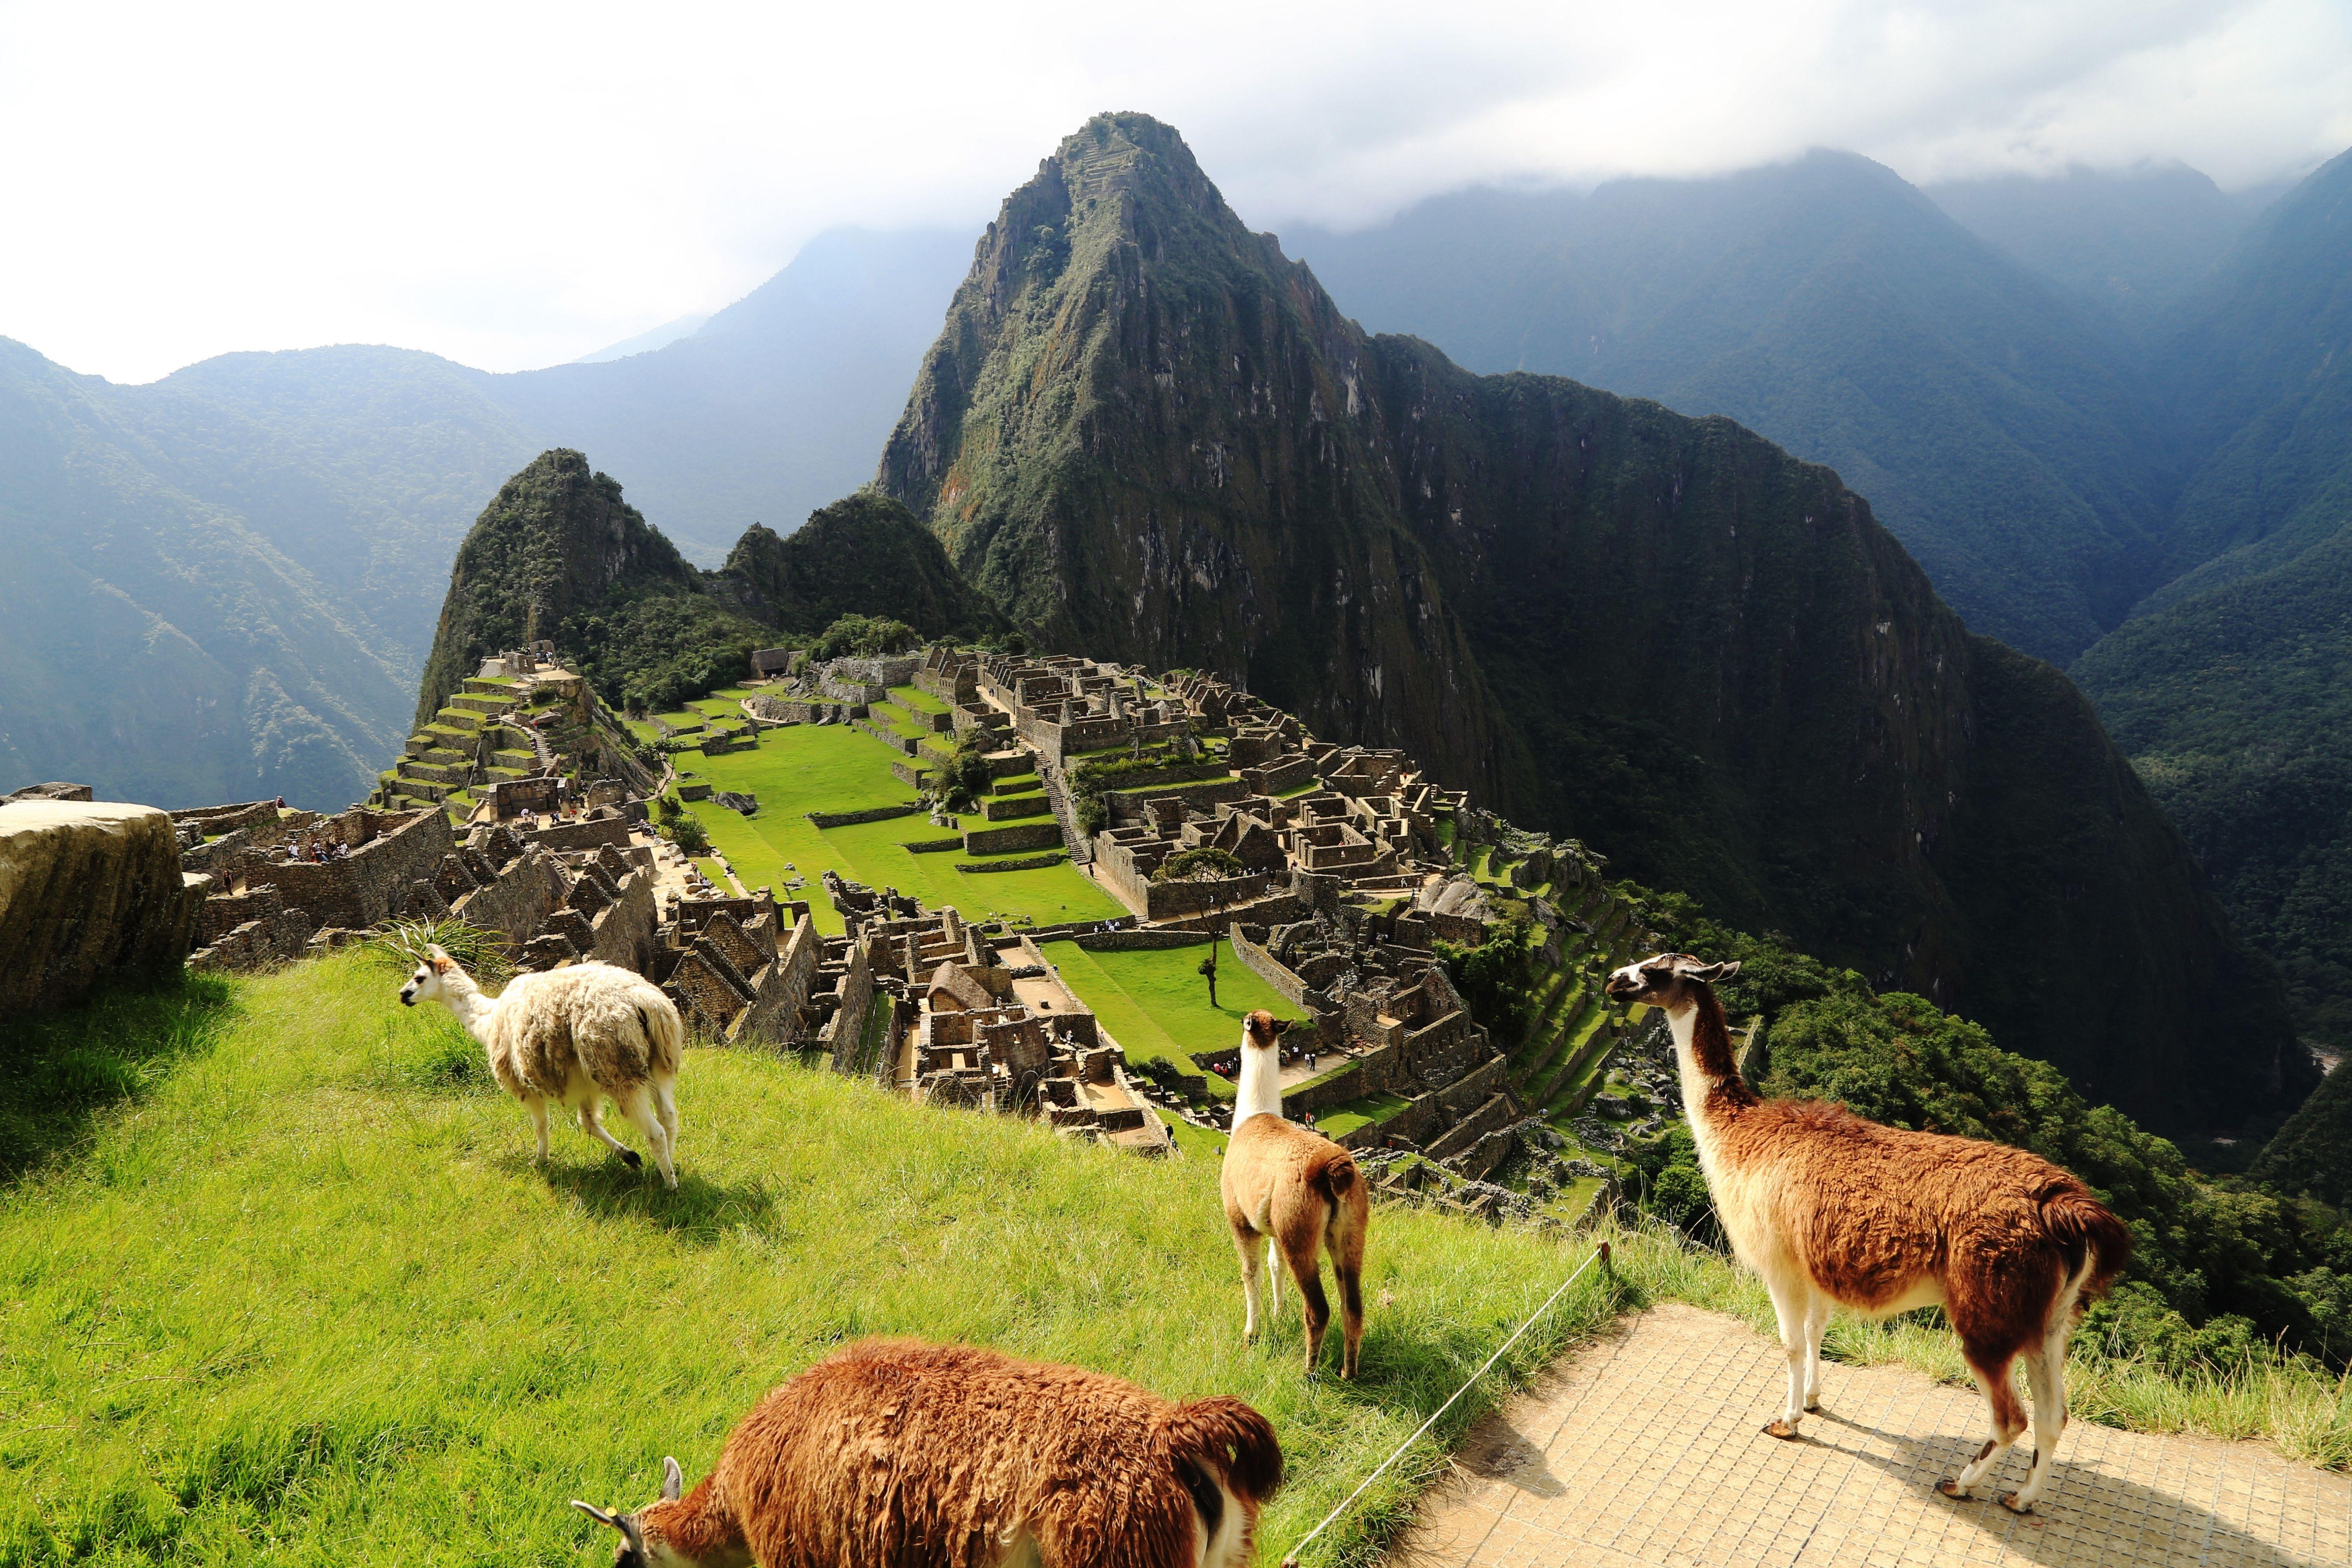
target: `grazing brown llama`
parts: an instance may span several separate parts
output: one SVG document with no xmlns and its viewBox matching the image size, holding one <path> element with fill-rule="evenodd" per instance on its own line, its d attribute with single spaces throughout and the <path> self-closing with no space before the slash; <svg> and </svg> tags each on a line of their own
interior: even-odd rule
<svg viewBox="0 0 2352 1568">
<path fill-rule="evenodd" d="M 1318 1248 L 1328 1251 L 1340 1294 L 1343 1326 L 1342 1379 L 1355 1376 L 1363 1327 L 1360 1275 L 1370 1215 L 1369 1188 L 1349 1152 L 1322 1135 L 1286 1121 L 1281 1110 L 1279 1039 L 1289 1025 L 1259 1009 L 1244 1020 L 1234 1121 L 1221 1172 L 1222 1198 L 1243 1269 L 1245 1308 L 1244 1339 L 1254 1342 L 1261 1327 L 1260 1296 L 1269 1321 L 1279 1307 L 1280 1283 L 1268 1255 L 1276 1249 L 1301 1289 L 1307 1334 L 1306 1362 L 1313 1373 L 1330 1316 L 1321 1279 Z"/>
<path fill-rule="evenodd" d="M 1664 953 L 1614 971 L 1606 985 L 1612 999 L 1663 1008 L 1675 1040 L 1684 1104 L 1716 1211 L 1738 1258 L 1765 1280 L 1790 1367 L 1785 1411 L 1763 1431 L 1793 1440 L 1803 1412 L 1819 1407 L 1821 1340 L 1834 1303 L 1876 1318 L 1930 1305 L 1944 1309 L 1990 1408 L 1993 1435 L 1957 1478 L 1937 1483 L 1946 1496 L 1967 1498 L 2028 1425 L 2011 1377 L 2013 1362 L 2023 1359 L 2033 1400 L 2034 1454 L 2026 1484 L 2000 1500 L 2016 1513 L 2030 1513 L 2042 1493 L 2066 1415 L 2063 1378 L 2068 1336 L 2084 1303 L 2103 1290 L 2130 1256 L 2130 1233 L 2073 1174 L 2029 1152 L 1987 1142 L 1887 1128 L 1828 1102 L 1761 1100 L 1739 1075 L 1714 983 L 1733 977 L 1740 966 Z"/>
<path fill-rule="evenodd" d="M 849 1346 L 769 1394 L 730 1433 L 712 1473 L 686 1496 L 676 1459 L 666 1459 L 662 1498 L 628 1515 L 574 1501 L 572 1506 L 621 1532 L 615 1568 L 1241 1568 L 1252 1560 L 1256 1514 L 1281 1482 L 1282 1456 L 1272 1426 L 1248 1405 L 1228 1396 L 1174 1405 L 1119 1378 L 1067 1366 L 1015 1360 L 990 1349 L 870 1339 Z"/>
</svg>

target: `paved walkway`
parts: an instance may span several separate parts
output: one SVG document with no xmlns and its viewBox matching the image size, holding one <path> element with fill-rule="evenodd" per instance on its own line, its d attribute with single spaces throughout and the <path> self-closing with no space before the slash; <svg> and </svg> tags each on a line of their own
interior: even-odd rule
<svg viewBox="0 0 2352 1568">
<path fill-rule="evenodd" d="M 1990 1564 L 2242 1568 L 2352 1563 L 2352 1479 L 2293 1464 L 2262 1444 L 2129 1434 L 2076 1420 L 2068 1429 L 2036 1517 L 2017 1518 L 1990 1498 L 2022 1481 L 2031 1438 L 2005 1458 L 1973 1500 L 1943 1500 L 1930 1487 L 1969 1457 L 1984 1436 L 1983 1404 L 1973 1389 L 1947 1388 L 1905 1368 L 1823 1365 L 1823 1411 L 1806 1419 L 1802 1442 L 1780 1443 L 1758 1430 L 1777 1412 L 1786 1372 L 1780 1349 L 1730 1318 L 1669 1303 L 1643 1314 L 1480 1425 L 1391 1560 L 1399 1568 L 1507 1568 L 1867 1564 L 1910 1568 Z"/>
</svg>

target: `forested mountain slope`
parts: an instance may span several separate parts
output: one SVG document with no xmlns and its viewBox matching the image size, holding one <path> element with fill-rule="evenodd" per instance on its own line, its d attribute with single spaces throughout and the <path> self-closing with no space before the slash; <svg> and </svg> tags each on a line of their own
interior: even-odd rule
<svg viewBox="0 0 2352 1568">
<path fill-rule="evenodd" d="M 2074 673 L 2212 875 L 2237 924 L 2284 969 L 2304 1031 L 2340 1046 L 2352 1045 L 2352 154 L 2343 155 L 2279 201 L 2216 273 L 2166 349 L 2164 382 L 2178 389 L 2174 416 L 2183 448 L 2200 459 L 2169 533 L 2175 563 L 2191 568 L 2078 661 Z"/>
<path fill-rule="evenodd" d="M 2305 1086 L 2275 978 L 2235 940 L 2185 849 L 2060 673 L 1968 632 L 1858 495 L 1726 419 L 1693 419 L 1549 376 L 1472 376 L 1418 340 L 1368 336 L 1342 316 L 1308 269 L 1239 223 L 1172 130 L 1139 115 L 1095 119 L 1004 202 L 883 456 L 879 482 L 931 524 L 966 574 L 1046 642 L 1107 657 L 1214 668 L 1338 736 L 1403 746 L 1523 822 L 1584 836 L 1641 881 L 1688 889 L 1731 921 L 1786 930 L 1802 944 L 1988 1022 L 2005 1044 L 2059 1063 L 2089 1092 L 2169 1128 L 2212 1126 L 2284 1108 Z"/>
<path fill-rule="evenodd" d="M 416 723 L 421 728 L 489 655 L 542 637 L 586 661 L 581 669 L 613 704 L 657 711 L 744 676 L 750 651 L 787 635 L 820 633 L 845 615 L 890 618 L 923 636 L 978 637 L 1002 623 L 955 572 L 939 543 L 905 508 L 886 497 L 861 493 L 818 510 L 792 537 L 753 525 L 719 572 L 703 572 L 625 498 L 622 485 L 572 449 L 542 453 L 500 486 L 457 550 L 416 700 Z"/>
<path fill-rule="evenodd" d="M 2053 176 L 2011 174 L 1929 184 L 1921 188 L 1939 207 L 1969 230 L 2076 298 L 2110 316 L 2130 339 L 2161 328 L 2171 308 L 2203 279 L 2276 192 L 2267 187 L 2250 194 L 2225 194 L 2203 173 L 2172 163 L 2123 171 L 2099 171 L 2077 166 Z"/>
<path fill-rule="evenodd" d="M 1471 370 L 1552 372 L 1695 415 L 1724 413 L 1805 458 L 1827 464 L 1863 495 L 1973 628 L 2042 657 L 2065 661 L 2118 622 L 2158 582 L 2154 536 L 2174 479 L 2144 395 L 2104 324 L 2087 308 L 1965 229 L 1890 171 L 1851 153 L 1821 153 L 1709 180 L 1619 180 L 1590 193 L 1475 191 L 1432 199 L 1376 229 L 1348 235 L 1293 231 L 1291 240 L 1349 312 L 1371 329 L 1418 334 Z"/>
</svg>

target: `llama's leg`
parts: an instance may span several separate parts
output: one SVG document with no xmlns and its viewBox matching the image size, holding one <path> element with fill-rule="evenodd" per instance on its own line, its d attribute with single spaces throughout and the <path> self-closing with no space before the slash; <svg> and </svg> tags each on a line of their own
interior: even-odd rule
<svg viewBox="0 0 2352 1568">
<path fill-rule="evenodd" d="M 2026 1427 L 2027 1418 L 2013 1384 L 2011 1372 L 2015 1352 L 1995 1354 L 1970 1344 L 1963 1339 L 1963 1355 L 1988 1404 L 1993 1433 L 1957 1479 L 1939 1481 L 1936 1489 L 1948 1497 L 1966 1499 Z"/>
<path fill-rule="evenodd" d="M 1350 1214 L 1344 1209 L 1336 1211 L 1326 1231 L 1325 1245 L 1332 1261 L 1339 1293 L 1343 1327 L 1343 1355 L 1340 1376 L 1349 1380 L 1356 1375 L 1364 1325 L 1360 1278 L 1366 1215 Z"/>
<path fill-rule="evenodd" d="M 1264 1286 L 1265 1292 L 1265 1314 L 1269 1323 L 1278 1318 L 1284 1294 L 1282 1284 L 1284 1265 L 1276 1241 L 1270 1235 L 1265 1237 L 1264 1250 L 1265 1263 Z"/>
<path fill-rule="evenodd" d="M 670 1158 L 676 1159 L 678 1122 L 675 1100 L 675 1079 L 667 1079 L 656 1084 L 654 1090 L 657 1111 L 666 1134 Z"/>
<path fill-rule="evenodd" d="M 1803 1408 L 1809 1412 L 1819 1410 L 1821 1403 L 1821 1361 L 1822 1342 L 1832 1311 L 1834 1299 L 1825 1292 L 1816 1289 L 1811 1292 L 1804 1323 L 1805 1357 L 1803 1395 Z"/>
<path fill-rule="evenodd" d="M 1284 1247 L 1285 1260 L 1300 1290 L 1306 1333 L 1306 1367 L 1310 1377 L 1314 1373 L 1331 1313 L 1320 1275 L 1318 1249 L 1311 1240 L 1296 1249 Z"/>
<path fill-rule="evenodd" d="M 1260 1330 L 1260 1300 L 1264 1286 L 1263 1255 L 1257 1233 L 1244 1223 L 1233 1225 L 1232 1233 L 1240 1259 L 1244 1294 L 1245 1312 L 1244 1342 L 1255 1343 Z"/>
<path fill-rule="evenodd" d="M 1999 1500 L 2011 1512 L 2032 1514 L 2043 1488 L 2065 1420 L 2063 1384 L 2063 1342 L 2059 1345 L 2060 1358 L 2053 1362 L 2048 1341 L 2022 1355 L 2032 1401 L 2033 1453 L 2026 1482 L 2016 1491 L 2001 1494 Z"/>
<path fill-rule="evenodd" d="M 642 1132 L 668 1188 L 675 1191 L 677 1181 L 667 1131 L 660 1121 L 649 1089 L 640 1085 L 622 1106 L 623 1112 Z"/>
<path fill-rule="evenodd" d="M 548 1160 L 550 1152 L 549 1117 L 546 1100 L 543 1096 L 530 1095 L 525 1099 L 524 1103 L 531 1117 L 534 1125 L 536 1139 L 536 1162 L 543 1163 Z"/>
<path fill-rule="evenodd" d="M 1803 1280 L 1767 1277 L 1766 1281 L 1789 1371 L 1783 1415 L 1762 1427 L 1765 1434 L 1785 1440 L 1796 1439 L 1804 1408 L 1806 1326 L 1810 1310 L 1810 1288 Z"/>
<path fill-rule="evenodd" d="M 593 1094 L 576 1103 L 577 1122 L 583 1131 L 601 1141 L 619 1155 L 632 1170 L 640 1169 L 642 1164 L 640 1156 L 617 1140 L 601 1122 L 599 1102 L 602 1094 Z"/>
</svg>

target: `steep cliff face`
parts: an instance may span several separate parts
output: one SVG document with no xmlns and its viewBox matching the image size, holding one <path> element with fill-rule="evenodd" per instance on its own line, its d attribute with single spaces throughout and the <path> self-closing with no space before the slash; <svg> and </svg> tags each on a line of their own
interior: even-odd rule
<svg viewBox="0 0 2352 1568">
<path fill-rule="evenodd" d="M 619 586 L 683 593 L 697 585 L 700 574 L 624 499 L 619 482 L 593 469 L 579 451 L 556 449 L 545 452 L 504 483 L 461 544 L 421 686 L 416 724 L 426 724 L 486 656 L 541 637 L 551 637 L 574 611 L 601 604 Z"/>
<path fill-rule="evenodd" d="M 1408 746 L 1463 783 L 1491 789 L 1503 733 L 1431 562 L 1396 513 L 1392 478 L 1365 444 L 1357 363 L 1365 341 L 1306 272 L 1239 222 L 1171 129 L 1137 115 L 1095 120 L 1010 197 L 984 239 L 881 460 L 879 485 L 929 521 L 965 574 L 1046 643 L 1114 658 L 1212 668 L 1329 731 Z"/>
<path fill-rule="evenodd" d="M 889 616 L 933 635 L 979 636 L 1001 624 L 995 610 L 959 574 L 940 542 L 900 502 L 871 491 L 856 494 L 817 510 L 788 538 L 756 523 L 744 532 L 714 580 L 748 615 L 773 626 L 819 629 L 844 615 Z"/>
<path fill-rule="evenodd" d="M 1168 128 L 1129 115 L 1092 121 L 1005 204 L 882 462 L 881 483 L 927 517 L 967 572 L 1048 644 L 1219 668 L 1348 739 L 1401 745 L 1520 821 L 1584 837 L 1640 880 L 1690 891 L 1727 920 L 1784 930 L 1807 947 L 1987 1022 L 2004 1044 L 2061 1064 L 2089 1089 L 2168 1128 L 2226 1125 L 2283 1106 L 2288 1041 L 2275 981 L 2235 942 L 2188 855 L 2062 675 L 1967 632 L 1910 558 L 1831 470 L 1800 461 L 1725 418 L 1691 419 L 1549 376 L 1472 376 L 1416 339 L 1364 336 L 1268 238 L 1248 236 Z"/>
<path fill-rule="evenodd" d="M 954 569 L 939 542 L 896 500 L 865 492 L 820 509 L 789 539 L 756 523 L 744 532 L 720 572 L 701 572 L 624 498 L 621 485 L 574 450 L 544 452 L 503 485 L 460 546 L 419 693 L 419 726 L 438 710 L 486 656 L 537 637 L 551 638 L 612 703 L 658 710 L 744 676 L 751 649 L 785 637 L 812 635 L 850 614 L 902 619 L 921 635 L 974 637 L 1002 626 L 1002 619 Z"/>
</svg>

